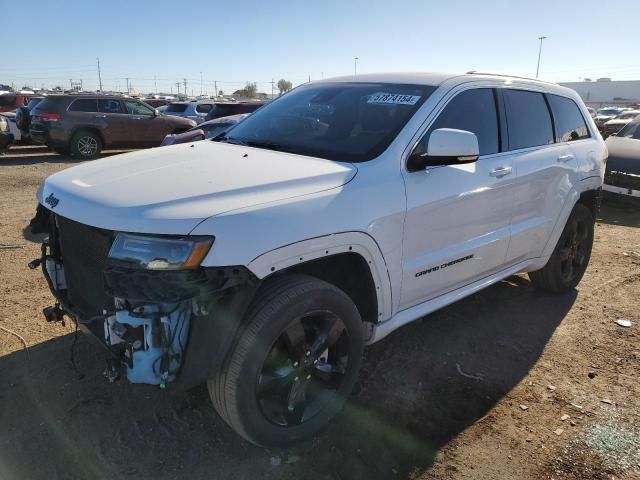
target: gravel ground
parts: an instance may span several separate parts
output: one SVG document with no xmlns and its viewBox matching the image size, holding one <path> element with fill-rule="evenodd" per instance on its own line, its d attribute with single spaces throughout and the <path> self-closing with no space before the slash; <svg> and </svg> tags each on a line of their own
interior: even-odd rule
<svg viewBox="0 0 640 480">
<path fill-rule="evenodd" d="M 76 348 L 77 371 L 70 362 L 74 325 L 45 324 L 40 310 L 53 302 L 40 273 L 27 270 L 26 263 L 39 255 L 38 242 L 24 230 L 34 212 L 36 187 L 46 176 L 77 163 L 38 147 L 16 147 L 0 158 L 0 326 L 21 336 L 29 347 L 27 351 L 17 337 L 0 328 L 0 479 L 186 478 L 197 479 L 407 479 L 640 479 L 640 389 L 639 374 L 640 209 L 619 204 L 605 203 L 596 230 L 596 241 L 589 269 L 578 289 L 565 296 L 552 296 L 535 291 L 525 276 L 516 276 L 401 329 L 368 350 L 361 380 L 343 413 L 318 438 L 288 450 L 264 450 L 244 442 L 223 423 L 212 408 L 204 388 L 180 392 L 121 382 L 109 385 L 102 377 L 105 356 L 90 338 L 79 335 Z M 622 328 L 613 322 L 621 318 L 632 320 L 632 328 Z"/>
</svg>

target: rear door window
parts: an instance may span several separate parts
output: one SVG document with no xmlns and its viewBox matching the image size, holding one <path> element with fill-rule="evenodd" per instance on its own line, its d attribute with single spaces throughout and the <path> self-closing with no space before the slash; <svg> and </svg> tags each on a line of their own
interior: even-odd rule
<svg viewBox="0 0 640 480">
<path fill-rule="evenodd" d="M 566 142 L 589 138 L 590 134 L 585 121 L 576 103 L 571 99 L 557 95 L 549 94 L 547 97 L 553 113 L 559 142 Z"/>
<path fill-rule="evenodd" d="M 509 145 L 510 150 L 514 150 L 550 144 L 554 143 L 554 137 L 551 116 L 544 97 L 542 93 L 522 90 L 505 89 L 504 93 L 507 109 L 507 114 Z"/>
<path fill-rule="evenodd" d="M 97 99 L 75 99 L 71 104 L 68 109 L 68 111 L 73 112 L 98 112 L 97 103 Z"/>
<path fill-rule="evenodd" d="M 98 99 L 98 105 L 99 111 L 103 113 L 116 114 L 121 114 L 125 113 L 119 100 L 111 99 Z"/>
</svg>

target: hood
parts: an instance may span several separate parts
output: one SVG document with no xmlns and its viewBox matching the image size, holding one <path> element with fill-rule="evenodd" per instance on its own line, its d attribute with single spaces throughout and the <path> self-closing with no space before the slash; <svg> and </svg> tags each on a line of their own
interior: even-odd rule
<svg viewBox="0 0 640 480">
<path fill-rule="evenodd" d="M 629 138 L 612 136 L 605 141 L 609 154 L 606 166 L 607 172 L 614 171 L 629 173 L 636 175 L 640 175 L 640 140 Z"/>
<path fill-rule="evenodd" d="M 355 177 L 357 169 L 351 164 L 242 146 L 205 141 L 194 143 L 163 147 L 124 154 L 86 163 L 57 173 L 47 178 L 38 192 L 38 200 L 46 207 L 63 216 L 82 223 L 111 230 L 145 233 L 187 234 L 206 218 L 234 210 L 311 194 L 340 187 Z"/>
</svg>

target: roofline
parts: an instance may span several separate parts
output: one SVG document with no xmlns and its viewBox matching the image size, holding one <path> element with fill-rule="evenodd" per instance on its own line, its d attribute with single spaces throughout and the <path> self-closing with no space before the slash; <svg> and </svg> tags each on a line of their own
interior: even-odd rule
<svg viewBox="0 0 640 480">
<path fill-rule="evenodd" d="M 514 75 L 502 74 L 487 72 L 468 71 L 464 73 L 467 75 L 476 75 L 491 76 L 507 78 L 521 79 L 524 80 L 537 82 L 554 85 L 558 85 L 558 83 L 529 77 L 519 76 Z"/>
</svg>

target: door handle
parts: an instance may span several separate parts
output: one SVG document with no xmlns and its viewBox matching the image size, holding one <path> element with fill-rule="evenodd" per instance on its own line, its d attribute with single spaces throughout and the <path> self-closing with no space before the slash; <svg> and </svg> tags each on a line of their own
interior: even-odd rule
<svg viewBox="0 0 640 480">
<path fill-rule="evenodd" d="M 95 118 L 106 118 L 106 115 L 96 115 Z"/>
<path fill-rule="evenodd" d="M 505 167 L 498 167 L 494 169 L 490 172 L 490 176 L 497 178 L 500 178 L 505 176 L 511 174 L 513 170 L 511 166 L 507 166 Z"/>
<path fill-rule="evenodd" d="M 557 159 L 559 162 L 564 163 L 570 161 L 574 159 L 574 155 L 572 154 L 566 154 L 564 155 L 560 155 Z"/>
</svg>

